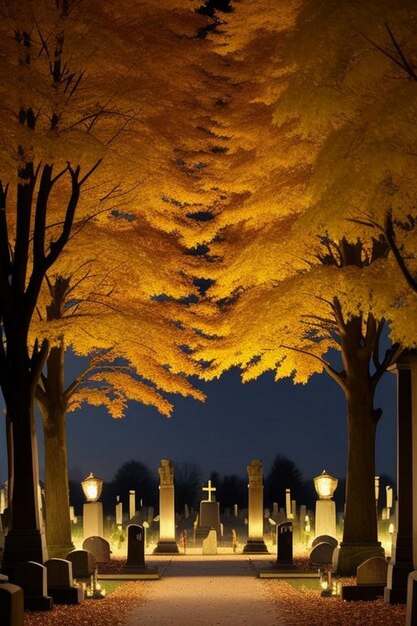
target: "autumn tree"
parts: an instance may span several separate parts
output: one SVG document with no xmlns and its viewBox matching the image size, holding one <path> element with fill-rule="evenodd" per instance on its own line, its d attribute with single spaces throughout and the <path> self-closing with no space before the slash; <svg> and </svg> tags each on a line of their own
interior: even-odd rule
<svg viewBox="0 0 417 626">
<path fill-rule="evenodd" d="M 171 153 L 170 137 L 159 134 L 160 116 L 168 104 L 160 99 L 157 107 L 152 96 L 143 97 L 151 84 L 155 84 L 155 69 L 160 58 L 152 50 L 152 62 L 142 62 L 138 30 L 130 27 L 152 16 L 152 26 L 161 22 L 151 4 L 109 3 L 93 6 L 89 3 L 67 2 L 52 3 L 47 0 L 41 2 L 1 3 L 1 63 L 3 76 L 2 113 L 0 125 L 2 158 L 0 197 L 2 203 L 1 240 L 1 307 L 2 351 L 0 355 L 0 382 L 12 431 L 13 451 L 13 492 L 10 531 L 6 540 L 3 569 L 12 573 L 17 562 L 32 560 L 43 562 L 46 555 L 37 502 L 37 464 L 34 433 L 33 404 L 35 390 L 45 391 L 46 377 L 37 385 L 51 345 L 59 350 L 51 352 L 50 369 L 59 385 L 62 381 L 60 331 L 42 340 L 29 341 L 30 327 L 45 277 L 49 271 L 49 286 L 54 294 L 49 306 L 50 322 L 57 292 L 68 289 L 68 275 L 54 277 L 51 271 L 73 235 L 87 222 L 107 223 L 110 230 L 117 224 L 128 225 L 140 210 L 160 226 L 170 223 L 171 231 L 178 230 L 178 223 L 186 221 L 181 211 L 159 199 L 159 209 L 149 201 L 150 190 L 155 188 L 155 163 L 163 164 L 166 156 Z M 189 3 L 174 0 L 161 7 L 167 32 L 196 30 Z M 166 88 L 166 96 L 176 90 L 165 64 L 158 74 L 160 89 Z M 138 185 L 138 170 L 147 184 Z M 120 181 L 120 162 L 127 166 Z M 147 23 L 146 27 L 155 40 L 155 30 Z M 139 166 L 135 155 L 146 155 Z M 181 20 L 187 10 L 191 20 Z M 120 206 L 123 195 L 128 202 Z"/>
<path fill-rule="evenodd" d="M 283 21 L 276 22 L 249 2 L 228 17 L 223 53 L 229 60 L 230 71 L 240 71 L 235 57 L 249 68 L 269 37 L 276 54 L 265 59 L 260 79 L 252 78 L 250 100 L 241 95 L 222 109 L 223 125 L 240 123 L 240 129 L 251 112 L 261 111 L 248 134 L 254 149 L 238 173 L 248 192 L 237 211 L 224 210 L 217 220 L 220 235 L 209 244 L 212 256 L 223 260 L 211 267 L 214 284 L 209 293 L 218 304 L 210 332 L 218 339 L 199 354 L 210 364 L 206 376 L 217 375 L 229 367 L 241 366 L 245 381 L 273 368 L 278 378 L 291 375 L 296 382 L 306 382 L 312 373 L 326 371 L 339 385 L 346 396 L 349 443 L 344 536 L 337 571 L 350 574 L 367 555 L 381 553 L 377 535 L 373 486 L 375 470 L 375 431 L 382 412 L 373 406 L 376 384 L 402 348 L 396 343 L 380 356 L 380 340 L 386 316 L 389 320 L 398 302 L 405 299 L 404 285 L 390 282 L 391 290 L 386 290 L 386 279 L 392 280 L 392 265 L 385 242 L 349 219 L 369 208 L 380 210 L 380 200 L 389 201 L 389 185 L 382 185 L 383 151 L 366 163 L 366 156 L 382 133 L 379 127 L 367 117 L 380 95 L 376 87 L 384 69 L 381 59 L 374 60 L 375 47 L 368 41 L 381 31 L 384 16 L 406 21 L 399 8 L 388 1 L 380 13 L 373 2 L 335 6 L 330 2 L 318 6 L 305 2 L 290 4 Z M 227 46 L 227 39 L 243 22 L 243 15 L 247 18 L 241 34 Z M 273 156 L 265 156 L 263 146 L 275 141 Z M 334 366 L 334 350 L 340 354 L 341 367 Z M 258 155 L 260 164 L 269 162 L 269 169 L 256 168 Z M 392 138 L 395 125 L 382 131 Z M 357 128 L 367 130 L 365 142 Z M 209 334 L 210 322 L 200 328 Z M 382 150 L 391 150 L 387 141 Z"/>
</svg>

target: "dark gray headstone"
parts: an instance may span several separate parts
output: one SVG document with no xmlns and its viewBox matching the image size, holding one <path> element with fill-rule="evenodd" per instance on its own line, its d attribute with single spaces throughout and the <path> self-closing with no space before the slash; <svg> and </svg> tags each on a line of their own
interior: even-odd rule
<svg viewBox="0 0 417 626">
<path fill-rule="evenodd" d="M 4 583 L 0 585 L 0 624 L 3 626 L 23 626 L 24 620 L 24 596 L 22 588 L 21 588 L 16 585 L 8 583 Z"/>
<path fill-rule="evenodd" d="M 334 550 L 335 549 L 332 544 L 325 542 L 321 542 L 314 547 L 310 554 L 310 562 L 316 565 L 324 565 L 331 564 Z"/>
<path fill-rule="evenodd" d="M 72 570 L 74 578 L 89 578 L 93 574 L 95 563 L 96 565 L 96 559 L 92 553 L 87 550 L 82 549 L 80 550 L 74 550 L 69 553 L 66 558 L 72 563 Z"/>
<path fill-rule="evenodd" d="M 52 558 L 44 562 L 47 570 L 47 580 L 48 588 L 67 588 L 73 585 L 72 565 L 71 562 L 65 559 L 56 558 Z"/>
<path fill-rule="evenodd" d="M 97 562 L 106 562 L 110 561 L 111 556 L 110 546 L 109 542 L 103 538 L 98 536 L 92 536 L 83 541 L 82 548 L 87 550 L 93 554 Z"/>
<path fill-rule="evenodd" d="M 326 542 L 333 546 L 335 549 L 338 545 L 338 540 L 333 537 L 329 535 L 321 535 L 316 537 L 313 541 L 311 545 L 311 548 L 313 548 L 320 543 Z"/>
<path fill-rule="evenodd" d="M 15 583 L 24 590 L 24 603 L 25 609 L 34 610 L 50 610 L 52 607 L 52 598 L 48 596 L 47 587 L 47 570 L 45 566 L 39 563 L 33 561 L 29 561 L 20 565 L 15 572 Z"/>
<path fill-rule="evenodd" d="M 277 565 L 289 564 L 293 564 L 293 522 L 285 522 L 277 525 L 277 562 L 276 560 Z"/>
<path fill-rule="evenodd" d="M 216 530 L 220 535 L 220 514 L 219 503 L 214 501 L 202 501 L 200 504 L 199 527 L 210 529 L 212 528 Z"/>
<path fill-rule="evenodd" d="M 127 528 L 127 558 L 126 567 L 145 567 L 145 531 L 142 525 L 130 524 Z"/>
<path fill-rule="evenodd" d="M 47 570 L 48 594 L 53 597 L 53 602 L 57 604 L 78 604 L 83 600 L 84 596 L 83 589 L 79 586 L 74 584 L 72 572 L 72 563 L 66 559 L 52 558 L 44 562 Z"/>
</svg>

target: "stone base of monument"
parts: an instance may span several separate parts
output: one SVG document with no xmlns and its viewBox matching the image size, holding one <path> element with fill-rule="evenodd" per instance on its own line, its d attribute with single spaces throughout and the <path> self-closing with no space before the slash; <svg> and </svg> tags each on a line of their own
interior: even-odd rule
<svg viewBox="0 0 417 626">
<path fill-rule="evenodd" d="M 195 539 L 198 540 L 205 540 L 208 536 L 211 530 L 215 530 L 219 538 L 221 535 L 221 530 L 220 525 L 216 526 L 198 526 L 195 531 Z"/>
<path fill-rule="evenodd" d="M 372 557 L 384 557 L 385 553 L 380 542 L 355 543 L 341 542 L 339 546 L 334 551 L 332 565 L 334 573 L 340 576 L 352 576 L 356 575 L 357 567 L 361 565 L 363 562 Z"/>
<path fill-rule="evenodd" d="M 176 542 L 174 541 L 159 541 L 153 552 L 155 554 L 178 554 L 179 552 L 178 546 Z"/>
<path fill-rule="evenodd" d="M 243 553 L 268 553 L 268 550 L 263 540 L 248 540 L 246 544 L 243 549 Z"/>
<path fill-rule="evenodd" d="M 341 596 L 343 600 L 350 601 L 364 601 L 375 600 L 384 596 L 384 585 L 378 584 L 363 584 L 365 585 L 360 585 L 342 586 Z"/>
</svg>

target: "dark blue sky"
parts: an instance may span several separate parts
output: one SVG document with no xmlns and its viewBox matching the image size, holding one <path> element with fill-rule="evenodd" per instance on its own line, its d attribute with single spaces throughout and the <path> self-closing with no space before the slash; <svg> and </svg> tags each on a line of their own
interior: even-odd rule
<svg viewBox="0 0 417 626">
<path fill-rule="evenodd" d="M 141 460 L 156 474 L 160 458 L 168 458 L 176 462 L 191 461 L 200 466 L 205 480 L 211 471 L 246 476 L 246 466 L 252 458 L 263 459 L 266 474 L 277 452 L 291 458 L 302 471 L 305 479 L 310 479 L 325 469 L 338 477 L 345 475 L 347 442 L 344 396 L 334 381 L 326 375 L 314 376 L 306 386 L 294 385 L 289 381 L 273 382 L 273 374 L 268 374 L 251 383 L 241 384 L 238 372 L 232 370 L 217 381 L 200 385 L 208 395 L 204 404 L 189 399 L 176 399 L 173 417 L 169 419 L 159 415 L 155 410 L 132 403 L 125 418 L 121 421 L 110 418 L 100 409 L 86 408 L 68 416 L 68 446 L 71 477 L 78 480 L 83 478 L 91 471 L 105 480 L 111 480 L 119 466 L 131 459 Z M 377 473 L 385 473 L 395 478 L 396 435 L 395 430 L 395 376 L 387 372 L 380 383 L 376 400 L 385 412 L 378 428 L 377 445 Z M 3 436 L 0 442 L 0 478 L 6 479 L 6 456 Z M 39 448 L 42 454 L 41 438 Z"/>
</svg>

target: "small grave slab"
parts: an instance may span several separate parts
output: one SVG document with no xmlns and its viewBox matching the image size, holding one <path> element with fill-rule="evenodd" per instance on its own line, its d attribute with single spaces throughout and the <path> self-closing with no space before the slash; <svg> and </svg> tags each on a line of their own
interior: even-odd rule
<svg viewBox="0 0 417 626">
<path fill-rule="evenodd" d="M 16 570 L 15 575 L 15 582 L 24 590 L 24 607 L 28 610 L 44 611 L 51 610 L 53 605 L 52 598 L 48 593 L 47 586 L 47 570 L 45 566 L 40 563 L 31 561 L 21 564 Z"/>
<path fill-rule="evenodd" d="M 72 573 L 72 563 L 66 559 L 52 558 L 44 562 L 47 569 L 48 589 L 48 594 L 53 597 L 53 602 L 57 604 L 79 604 L 84 598 L 84 593 L 82 587 L 74 584 Z"/>
<path fill-rule="evenodd" d="M 332 563 L 332 558 L 335 547 L 331 544 L 326 542 L 319 542 L 313 549 L 310 554 L 310 562 L 318 566 L 327 565 Z"/>
<path fill-rule="evenodd" d="M 371 557 L 362 563 L 357 569 L 357 584 L 353 586 L 346 586 L 342 587 L 342 598 L 348 601 L 373 600 L 384 596 L 384 589 L 387 585 L 387 577 L 388 565 L 386 560 L 381 557 Z"/>
<path fill-rule="evenodd" d="M 0 585 L 0 624 L 3 626 L 23 626 L 24 622 L 24 596 L 23 589 L 16 585 L 8 583 L 4 583 Z"/>
<path fill-rule="evenodd" d="M 218 553 L 217 544 L 217 531 L 213 529 L 209 531 L 209 532 L 207 537 L 203 540 L 202 555 L 215 555 Z"/>
<path fill-rule="evenodd" d="M 99 536 L 91 536 L 84 540 L 82 547 L 85 550 L 91 552 L 94 556 L 97 562 L 109 562 L 111 559 L 111 554 L 110 545 L 108 541 L 103 538 Z"/>
<path fill-rule="evenodd" d="M 82 549 L 78 549 L 70 552 L 67 556 L 66 559 L 72 563 L 72 570 L 74 578 L 89 578 L 93 574 L 95 565 L 96 563 L 96 559 L 92 553 L 87 550 Z"/>
<path fill-rule="evenodd" d="M 316 537 L 315 538 L 311 544 L 311 548 L 313 548 L 320 543 L 324 543 L 323 542 L 327 543 L 331 545 L 335 548 L 339 545 L 337 539 L 329 535 L 321 535 Z"/>
</svg>

